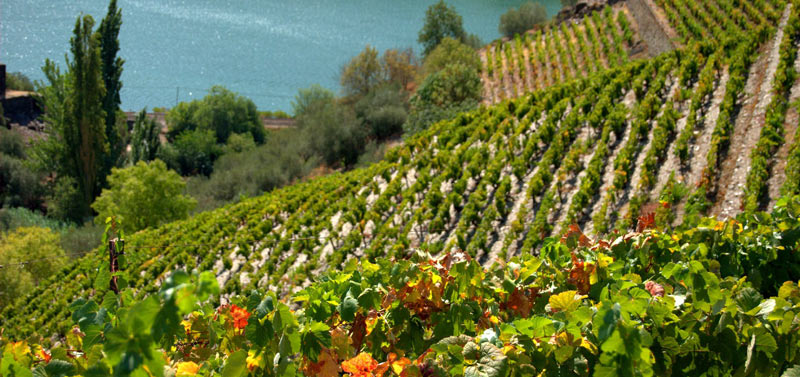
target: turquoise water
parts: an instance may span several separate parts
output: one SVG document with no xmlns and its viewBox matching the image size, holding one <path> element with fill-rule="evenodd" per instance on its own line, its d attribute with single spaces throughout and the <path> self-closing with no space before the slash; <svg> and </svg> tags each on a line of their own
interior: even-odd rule
<svg viewBox="0 0 800 377">
<path fill-rule="evenodd" d="M 425 11 L 434 0 L 391 1 L 387 0 L 204 0 L 183 1 L 170 0 L 118 0 L 124 16 L 120 39 L 121 55 L 126 61 L 123 75 L 122 108 L 128 110 L 159 106 L 171 107 L 177 102 L 202 97 L 210 86 L 220 84 L 251 98 L 263 110 L 291 110 L 291 102 L 298 89 L 318 83 L 337 92 L 339 68 L 368 44 L 380 49 L 413 47 L 418 53 L 417 34 L 422 25 Z M 21 71 L 33 79 L 42 79 L 41 67 L 47 57 L 62 65 L 76 17 L 82 12 L 93 15 L 98 25 L 107 8 L 108 0 L 0 0 L 0 61 L 6 63 L 8 71 Z M 486 43 L 499 37 L 497 27 L 499 16 L 510 7 L 519 5 L 523 1 L 497 0 L 462 0 L 450 2 L 462 16 L 468 32 L 478 34 Z M 559 0 L 545 0 L 548 15 L 553 16 L 561 6 Z"/>
</svg>

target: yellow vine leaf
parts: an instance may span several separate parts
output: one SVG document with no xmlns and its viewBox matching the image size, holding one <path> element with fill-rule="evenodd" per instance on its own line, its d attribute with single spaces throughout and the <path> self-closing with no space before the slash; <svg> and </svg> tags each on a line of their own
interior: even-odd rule
<svg viewBox="0 0 800 377">
<path fill-rule="evenodd" d="M 549 302 L 552 312 L 563 311 L 571 311 L 576 309 L 580 306 L 581 300 L 586 296 L 577 296 L 577 291 L 571 290 L 572 291 L 567 291 L 554 295 L 549 298 Z"/>
</svg>

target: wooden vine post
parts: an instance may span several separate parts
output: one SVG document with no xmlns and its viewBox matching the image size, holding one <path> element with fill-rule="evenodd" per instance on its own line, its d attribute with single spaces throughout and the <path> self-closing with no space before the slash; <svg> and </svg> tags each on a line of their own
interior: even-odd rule
<svg viewBox="0 0 800 377">
<path fill-rule="evenodd" d="M 115 292 L 115 295 L 119 293 L 118 281 L 117 280 L 116 272 L 120 271 L 119 265 L 118 256 L 124 255 L 124 241 L 117 238 L 113 238 L 115 239 L 109 240 L 108 251 L 109 249 L 109 265 L 111 277 L 110 280 L 110 289 Z"/>
</svg>

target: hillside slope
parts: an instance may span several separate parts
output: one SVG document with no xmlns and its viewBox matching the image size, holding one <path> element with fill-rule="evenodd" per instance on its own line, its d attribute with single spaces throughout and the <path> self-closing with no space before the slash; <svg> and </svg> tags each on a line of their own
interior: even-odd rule
<svg viewBox="0 0 800 377">
<path fill-rule="evenodd" d="M 156 291 L 170 271 L 179 268 L 213 271 L 225 295 L 262 287 L 284 296 L 303 288 L 327 271 L 361 260 L 388 257 L 404 258 L 420 250 L 436 255 L 461 249 L 486 267 L 515 255 L 535 254 L 546 237 L 559 234 L 574 223 L 593 235 L 632 228 L 641 214 L 655 211 L 657 224 L 670 228 L 726 206 L 725 217 L 741 211 L 727 202 L 727 188 L 747 187 L 744 197 L 756 196 L 757 207 L 763 209 L 783 192 L 796 194 L 800 158 L 787 157 L 786 174 L 773 174 L 771 150 L 784 150 L 789 157 L 800 154 L 798 137 L 787 147 L 770 132 L 753 133 L 759 137 L 740 138 L 749 128 L 773 130 L 740 119 L 761 119 L 782 129 L 791 118 L 774 120 L 759 109 L 766 105 L 770 114 L 787 114 L 787 106 L 774 107 L 797 91 L 796 75 L 789 72 L 797 64 L 796 45 L 800 32 L 797 8 L 773 1 L 761 8 L 765 13 L 747 13 L 726 25 L 736 36 L 736 43 L 716 39 L 701 44 L 685 40 L 686 47 L 646 60 L 633 60 L 574 79 L 438 123 L 387 154 L 386 160 L 368 168 L 314 179 L 188 219 L 126 237 L 126 275 L 140 297 Z M 93 288 L 93 278 L 104 253 L 93 253 L 82 258 L 0 313 L 0 324 L 8 335 L 19 337 L 36 332 L 65 334 L 71 326 L 69 303 L 78 297 L 102 296 L 105 290 Z M 707 1 L 702 6 L 723 10 L 727 0 Z M 764 166 L 767 174 L 750 177 L 753 165 Z M 732 173 L 730 161 L 737 161 L 747 174 Z M 709 36 L 711 32 L 701 28 L 681 34 Z M 762 191 L 752 192 L 751 182 L 763 182 Z M 751 28 L 749 22 L 761 16 L 766 21 Z M 776 30 L 765 25 L 772 19 L 780 21 Z M 675 23 L 677 31 L 688 23 Z"/>
</svg>

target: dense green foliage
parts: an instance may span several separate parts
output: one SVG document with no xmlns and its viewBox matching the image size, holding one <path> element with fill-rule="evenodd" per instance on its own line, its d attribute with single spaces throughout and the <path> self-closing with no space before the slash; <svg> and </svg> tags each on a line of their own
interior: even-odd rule
<svg viewBox="0 0 800 377">
<path fill-rule="evenodd" d="M 176 172 L 167 169 L 166 165 L 160 159 L 148 163 L 141 161 L 130 167 L 113 169 L 111 174 L 108 178 L 109 188 L 103 189 L 102 193 L 91 206 L 97 213 L 96 222 L 101 225 L 107 217 L 116 216 L 123 222 L 125 231 L 132 233 L 142 229 L 185 218 L 197 203 L 194 199 L 181 195 L 186 184 Z"/>
<path fill-rule="evenodd" d="M 423 130 L 435 122 L 454 117 L 456 114 L 470 110 L 476 107 L 481 93 L 481 82 L 478 73 L 472 68 L 460 63 L 446 65 L 443 69 L 427 76 L 410 101 L 411 110 L 405 128 L 406 134 L 413 134 Z"/>
<path fill-rule="evenodd" d="M 105 93 L 102 102 L 102 107 L 105 114 L 105 131 L 108 144 L 108 151 L 104 158 L 102 177 L 107 177 L 113 167 L 122 165 L 124 158 L 124 152 L 126 141 L 122 136 L 127 130 L 122 131 L 118 130 L 122 125 L 122 119 L 119 115 L 120 111 L 120 92 L 122 88 L 121 76 L 122 76 L 124 60 L 118 56 L 119 50 L 119 33 L 122 23 L 122 13 L 117 7 L 117 0 L 110 0 L 107 13 L 101 22 L 97 31 L 101 61 L 102 77 L 105 89 Z"/>
<path fill-rule="evenodd" d="M 427 56 L 446 36 L 457 40 L 464 40 L 468 34 L 464 30 L 462 17 L 458 14 L 453 6 L 446 3 L 442 0 L 440 0 L 436 3 L 431 5 L 426 11 L 424 24 L 418 35 L 418 41 L 423 47 L 423 55 Z"/>
<path fill-rule="evenodd" d="M 224 144 L 230 135 L 236 133 L 250 133 L 255 141 L 260 144 L 265 141 L 266 135 L 257 113 L 255 104 L 249 99 L 233 92 L 221 86 L 213 86 L 203 99 L 180 103 L 167 113 L 168 135 L 173 141 L 180 135 L 188 131 L 212 131 L 217 143 Z"/>
<path fill-rule="evenodd" d="M 21 227 L 7 233 L 0 233 L 0 286 L 0 308 L 29 293 L 37 284 L 62 268 L 66 261 L 63 250 L 59 247 L 60 241 L 59 234 L 47 228 L 35 227 Z"/>
<path fill-rule="evenodd" d="M 148 118 L 146 109 L 145 107 L 137 116 L 134 122 L 132 133 L 131 132 L 130 151 L 128 157 L 128 163 L 133 164 L 139 161 L 151 161 L 155 159 L 158 154 L 161 145 L 160 136 L 161 129 L 154 119 Z"/>
<path fill-rule="evenodd" d="M 800 360 L 797 322 L 800 317 L 800 273 L 797 249 L 800 238 L 800 198 L 781 200 L 773 214 L 747 215 L 731 221 L 704 220 L 697 229 L 670 234 L 648 229 L 644 218 L 639 231 L 593 241 L 574 228 L 559 239 L 548 239 L 538 256 L 524 255 L 487 270 L 463 252 L 448 253 L 437 259 L 422 252 L 403 259 L 354 260 L 348 266 L 285 298 L 271 291 L 255 290 L 230 298 L 230 305 L 215 305 L 220 290 L 212 272 L 189 274 L 179 269 L 166 278 L 158 291 L 137 299 L 132 289 L 77 300 L 71 305 L 73 326 L 81 331 L 70 332 L 64 344 L 42 347 L 36 343 L 5 343 L 0 372 L 21 374 L 58 369 L 62 375 L 145 375 L 148 370 L 156 373 L 286 376 L 301 375 L 340 376 L 340 370 L 353 376 L 396 375 L 514 376 L 527 375 L 628 376 L 726 374 L 775 375 L 795 369 Z M 107 285 L 108 273 L 97 273 L 95 287 Z M 87 358 L 69 357 L 78 351 Z"/>
<path fill-rule="evenodd" d="M 77 18 L 73 36 L 70 41 L 72 59 L 67 61 L 67 71 L 62 74 L 59 68 L 52 62 L 48 60 L 43 68 L 46 79 L 46 83 L 41 83 L 38 91 L 42 94 L 45 111 L 44 120 L 50 125 L 47 129 L 48 137 L 39 142 L 37 151 L 34 155 L 42 170 L 55 173 L 64 189 L 80 194 L 69 196 L 76 202 L 70 203 L 72 211 L 62 213 L 70 220 L 81 220 L 90 213 L 89 205 L 100 192 L 103 179 L 102 171 L 105 157 L 109 150 L 105 124 L 105 114 L 101 103 L 106 93 L 103 82 L 99 35 L 93 32 L 94 21 L 90 15 Z"/>
<path fill-rule="evenodd" d="M 35 209 L 41 207 L 45 188 L 40 174 L 30 168 L 27 158 L 24 142 L 19 134 L 0 127 L 0 208 L 7 207 L 23 207 Z"/>
<path fill-rule="evenodd" d="M 457 40 L 446 36 L 426 58 L 425 57 L 423 68 L 425 74 L 429 75 L 440 71 L 450 64 L 462 64 L 471 69 L 479 71 L 481 67 L 480 59 L 476 51 L 468 45 L 464 44 Z"/>
</svg>

